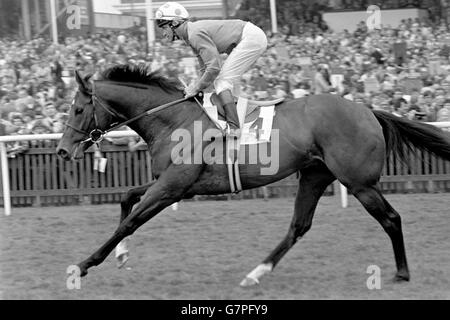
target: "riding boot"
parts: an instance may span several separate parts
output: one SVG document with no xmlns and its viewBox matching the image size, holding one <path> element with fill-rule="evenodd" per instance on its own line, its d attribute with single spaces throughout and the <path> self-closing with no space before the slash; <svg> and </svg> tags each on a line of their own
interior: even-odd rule
<svg viewBox="0 0 450 320">
<path fill-rule="evenodd" d="M 219 93 L 219 97 L 223 107 L 225 114 L 226 120 L 230 128 L 229 136 L 240 137 L 240 131 L 239 120 L 237 112 L 237 108 L 235 103 L 234 98 L 230 90 L 225 90 Z"/>
</svg>

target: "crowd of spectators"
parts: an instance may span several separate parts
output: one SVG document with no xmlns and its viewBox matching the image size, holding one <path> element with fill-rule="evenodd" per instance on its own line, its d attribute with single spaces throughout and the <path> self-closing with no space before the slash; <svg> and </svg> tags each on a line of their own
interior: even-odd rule
<svg viewBox="0 0 450 320">
<path fill-rule="evenodd" d="M 364 10 L 371 5 L 377 5 L 381 9 L 388 9 L 409 8 L 413 8 L 430 9 L 433 13 L 435 9 L 434 7 L 438 6 L 440 0 L 386 0 L 382 1 L 362 0 L 333 0 L 327 3 L 331 8 L 339 10 Z"/>
<path fill-rule="evenodd" d="M 279 14 L 280 22 L 280 33 L 271 34 L 267 6 L 242 7 L 241 18 L 250 20 L 263 28 L 269 36 L 269 48 L 251 70 L 242 77 L 241 95 L 256 99 L 266 99 L 282 97 L 295 98 L 326 92 L 340 95 L 373 109 L 382 109 L 400 116 L 421 121 L 450 121 L 450 32 L 447 23 L 422 19 L 406 19 L 397 27 L 384 26 L 380 29 L 369 30 L 364 22 L 360 22 L 355 32 L 335 32 L 329 29 L 321 18 L 320 12 L 325 9 L 320 2 L 291 1 Z M 146 49 L 145 32 L 130 32 L 102 31 L 95 35 L 66 37 L 59 45 L 52 44 L 49 39 L 39 38 L 28 41 L 11 38 L 0 38 L 0 134 L 30 134 L 62 132 L 76 88 L 72 71 L 77 69 L 84 73 L 94 73 L 119 63 L 145 63 L 153 70 L 160 70 L 169 77 L 181 77 L 188 83 L 198 76 L 196 59 L 183 43 L 177 42 L 173 44 L 158 40 L 152 48 Z M 10 145 L 11 154 L 23 148 L 23 144 Z M 347 1 L 335 1 L 345 7 Z"/>
<path fill-rule="evenodd" d="M 335 32 L 325 27 L 322 21 L 318 23 L 299 21 L 304 28 L 302 33 L 293 33 L 291 28 L 284 28 L 284 32 L 271 36 L 269 48 L 252 71 L 243 78 L 243 92 L 257 99 L 282 96 L 296 98 L 311 94 L 328 93 L 338 94 L 373 109 L 380 109 L 414 120 L 431 122 L 438 121 L 450 121 L 450 35 L 449 26 L 444 20 L 416 19 L 405 19 L 398 27 L 383 26 L 379 29 L 369 30 L 365 22 L 360 22 L 354 32 Z"/>
</svg>

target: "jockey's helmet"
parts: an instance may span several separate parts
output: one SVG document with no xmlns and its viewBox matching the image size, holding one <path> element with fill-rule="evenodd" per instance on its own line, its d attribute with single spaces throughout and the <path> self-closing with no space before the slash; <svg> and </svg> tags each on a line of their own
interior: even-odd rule
<svg viewBox="0 0 450 320">
<path fill-rule="evenodd" d="M 158 9 L 155 13 L 156 22 L 158 27 L 162 27 L 167 24 L 177 21 L 187 20 L 189 18 L 189 14 L 187 10 L 180 4 L 176 2 L 167 2 Z"/>
</svg>

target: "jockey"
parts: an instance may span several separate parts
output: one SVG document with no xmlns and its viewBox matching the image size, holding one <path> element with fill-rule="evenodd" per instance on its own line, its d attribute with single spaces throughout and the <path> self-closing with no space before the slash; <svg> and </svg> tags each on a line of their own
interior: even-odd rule
<svg viewBox="0 0 450 320">
<path fill-rule="evenodd" d="M 176 2 L 167 2 L 156 11 L 155 16 L 158 27 L 162 28 L 164 37 L 172 41 L 182 39 L 192 48 L 198 59 L 201 71 L 200 79 L 185 89 L 185 97 L 193 97 L 213 83 L 216 92 L 223 106 L 229 129 L 228 134 L 232 136 L 240 136 L 239 122 L 233 93 L 239 95 L 239 83 L 242 76 L 251 67 L 267 48 L 267 37 L 261 29 L 249 22 L 238 20 L 205 20 L 193 22 L 188 21 L 189 14 L 183 6 Z M 227 53 L 229 57 L 222 63 L 220 57 L 221 53 Z"/>
</svg>

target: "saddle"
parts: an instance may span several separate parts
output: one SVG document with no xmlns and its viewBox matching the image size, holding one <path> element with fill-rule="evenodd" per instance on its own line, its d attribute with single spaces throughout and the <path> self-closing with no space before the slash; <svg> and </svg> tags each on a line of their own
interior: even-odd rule
<svg viewBox="0 0 450 320">
<path fill-rule="evenodd" d="M 275 107 L 281 103 L 286 99 L 284 98 L 279 98 L 277 99 L 260 101 L 258 100 L 248 100 L 247 103 L 247 108 L 245 116 L 246 119 L 251 118 L 248 120 L 252 120 L 251 114 L 259 107 L 264 107 L 275 106 Z M 212 93 L 210 98 L 211 104 L 215 105 L 217 109 L 217 111 L 219 118 L 225 119 L 225 113 L 221 103 L 220 99 L 216 93 Z"/>
</svg>

